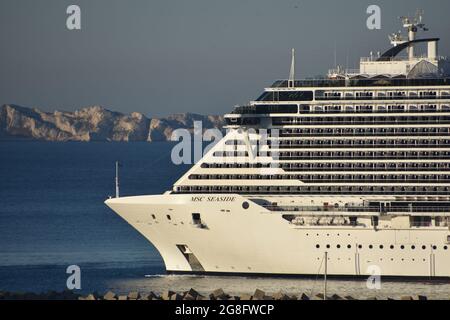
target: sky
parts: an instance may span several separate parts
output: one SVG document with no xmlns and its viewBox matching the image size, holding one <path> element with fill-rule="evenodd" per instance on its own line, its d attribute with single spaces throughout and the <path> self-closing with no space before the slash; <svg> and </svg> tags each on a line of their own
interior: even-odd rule
<svg viewBox="0 0 450 320">
<path fill-rule="evenodd" d="M 450 17 L 450 0 L 339 0 L 93 0 L 0 0 L 0 104 L 16 104 L 29 107 L 36 107 L 46 111 L 63 110 L 71 111 L 93 105 L 100 105 L 112 110 L 127 113 L 138 111 L 152 118 L 176 113 L 222 114 L 259 96 L 263 89 L 278 79 L 286 79 L 289 73 L 291 48 L 296 48 L 296 79 L 323 75 L 334 66 L 335 52 L 338 64 L 356 69 L 360 56 L 369 56 L 369 52 L 384 51 L 390 47 L 387 35 L 402 29 L 398 16 L 414 14 L 418 8 L 425 9 L 424 21 L 430 29 L 424 36 L 441 36 L 440 55 L 450 55 Z M 66 9 L 71 3 L 81 7 L 81 30 L 68 30 L 66 26 Z M 366 25 L 368 6 L 374 4 L 381 7 L 381 30 L 369 30 Z"/>
</svg>

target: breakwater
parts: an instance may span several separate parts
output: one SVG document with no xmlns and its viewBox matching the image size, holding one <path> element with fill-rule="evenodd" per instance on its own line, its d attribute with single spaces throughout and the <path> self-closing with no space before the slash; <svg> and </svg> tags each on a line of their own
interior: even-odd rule
<svg viewBox="0 0 450 320">
<path fill-rule="evenodd" d="M 218 300 L 227 301 L 272 300 L 324 300 L 324 295 L 320 293 L 313 295 L 309 295 L 305 293 L 293 294 L 289 294 L 279 291 L 273 294 L 267 293 L 257 288 L 253 293 L 237 295 L 231 295 L 227 293 L 222 289 L 217 289 L 207 294 L 202 294 L 194 289 L 190 289 L 189 291 L 177 292 L 169 290 L 159 294 L 153 292 L 143 293 L 136 291 L 129 292 L 128 294 L 118 294 L 112 291 L 101 294 L 95 292 L 82 295 L 75 292 L 66 290 L 61 292 L 51 291 L 43 293 L 28 293 L 0 292 L 0 300 L 192 300 Z M 405 295 L 397 298 L 387 297 L 383 300 L 428 300 L 428 297 L 423 295 Z M 338 294 L 332 294 L 326 297 L 326 300 L 359 300 L 358 297 L 348 296 L 350 295 L 342 296 Z M 370 297 L 363 300 L 380 300 L 380 298 L 374 297 Z"/>
</svg>

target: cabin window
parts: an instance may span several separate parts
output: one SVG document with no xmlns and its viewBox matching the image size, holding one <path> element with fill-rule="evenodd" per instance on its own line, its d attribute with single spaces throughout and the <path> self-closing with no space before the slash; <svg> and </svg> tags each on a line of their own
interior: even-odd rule
<svg viewBox="0 0 450 320">
<path fill-rule="evenodd" d="M 427 227 L 431 226 L 431 222 L 432 220 L 430 216 L 414 216 L 410 217 L 411 221 L 411 226 L 414 227 Z"/>
<path fill-rule="evenodd" d="M 202 223 L 201 218 L 201 217 L 200 213 L 192 213 L 192 221 L 194 225 L 198 225 Z"/>
</svg>

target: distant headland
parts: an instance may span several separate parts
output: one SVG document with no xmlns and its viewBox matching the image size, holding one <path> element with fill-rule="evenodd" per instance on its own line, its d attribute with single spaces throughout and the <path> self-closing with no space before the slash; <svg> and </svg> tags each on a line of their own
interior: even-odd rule
<svg viewBox="0 0 450 320">
<path fill-rule="evenodd" d="M 158 141 L 169 141 L 174 130 L 181 128 L 192 130 L 194 121 L 202 121 L 203 129 L 222 128 L 224 120 L 222 116 L 208 115 L 208 116 L 190 113 L 175 114 L 162 118 L 148 118 L 141 113 L 135 112 L 128 115 L 108 110 L 100 106 L 91 106 L 72 112 L 59 111 L 45 112 L 35 108 L 30 108 L 14 105 L 2 105 L 0 109 L 0 140 L 31 140 L 54 141 L 82 141 L 86 142 L 93 141 L 145 141 L 149 142 Z"/>
</svg>

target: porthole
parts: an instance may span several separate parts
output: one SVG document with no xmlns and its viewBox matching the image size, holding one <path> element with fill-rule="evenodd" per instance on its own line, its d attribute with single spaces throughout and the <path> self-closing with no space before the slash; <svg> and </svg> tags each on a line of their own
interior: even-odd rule
<svg viewBox="0 0 450 320">
<path fill-rule="evenodd" d="M 246 201 L 242 203 L 243 210 L 244 209 L 248 209 L 249 207 L 249 203 Z"/>
<path fill-rule="evenodd" d="M 394 249 L 394 245 L 390 245 L 390 249 Z"/>
<path fill-rule="evenodd" d="M 330 248 L 330 245 L 328 244 L 327 243 L 326 248 Z"/>
<path fill-rule="evenodd" d="M 426 248 L 425 244 L 424 246 L 423 244 L 422 249 L 425 250 Z"/>
<path fill-rule="evenodd" d="M 434 245 L 432 246 L 433 250 L 436 250 L 438 248 L 436 247 L 438 246 Z"/>
<path fill-rule="evenodd" d="M 372 249 L 373 247 L 373 245 L 369 245 L 369 249 Z"/>
<path fill-rule="evenodd" d="M 316 248 L 320 248 L 320 245 L 318 244 L 317 243 Z"/>
<path fill-rule="evenodd" d="M 156 219 L 156 216 L 153 214 L 151 215 L 153 219 Z"/>
<path fill-rule="evenodd" d="M 413 246 L 412 244 L 411 249 L 414 250 L 415 248 L 414 244 Z"/>
<path fill-rule="evenodd" d="M 347 245 L 347 248 L 350 249 L 351 249 L 351 245 Z"/>
<path fill-rule="evenodd" d="M 405 248 L 404 245 L 402 245 L 399 247 L 403 250 Z"/>
<path fill-rule="evenodd" d="M 358 245 L 358 248 L 361 249 L 362 249 L 362 245 Z"/>
<path fill-rule="evenodd" d="M 338 244 L 337 247 L 339 250 L 341 247 L 341 245 Z"/>
<path fill-rule="evenodd" d="M 443 249 L 446 250 L 449 248 L 446 246 L 444 246 Z"/>
<path fill-rule="evenodd" d="M 166 216 L 169 221 L 171 220 L 171 216 L 169 215 Z"/>
<path fill-rule="evenodd" d="M 382 249 L 385 247 L 382 245 L 380 245 L 379 248 Z"/>
</svg>

